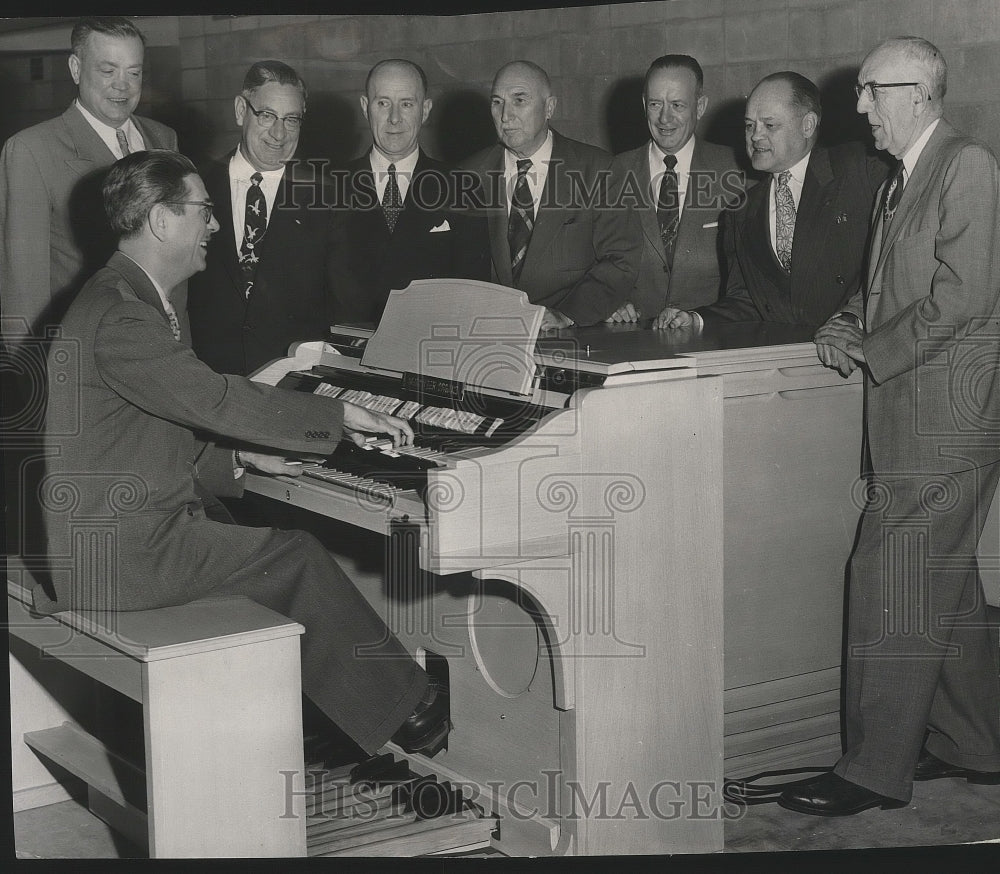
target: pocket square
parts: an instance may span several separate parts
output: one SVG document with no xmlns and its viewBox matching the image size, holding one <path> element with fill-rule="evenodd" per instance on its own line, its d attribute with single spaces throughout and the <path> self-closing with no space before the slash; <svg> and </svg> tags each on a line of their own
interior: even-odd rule
<svg viewBox="0 0 1000 874">
<path fill-rule="evenodd" d="M 719 226 L 719 222 L 717 221 L 706 223 L 702 225 L 703 229 L 717 228 Z"/>
<path fill-rule="evenodd" d="M 451 230 L 449 223 L 447 219 L 444 219 L 441 224 L 430 229 L 430 233 L 446 232 Z"/>
</svg>

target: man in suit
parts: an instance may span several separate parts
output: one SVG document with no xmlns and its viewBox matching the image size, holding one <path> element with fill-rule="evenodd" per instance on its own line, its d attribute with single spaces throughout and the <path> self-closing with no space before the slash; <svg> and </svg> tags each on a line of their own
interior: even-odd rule
<svg viewBox="0 0 1000 874">
<path fill-rule="evenodd" d="M 189 305 L 193 348 L 198 356 L 218 372 L 248 375 L 272 359 L 284 357 L 294 341 L 323 339 L 332 320 L 332 213 L 326 206 L 321 178 L 303 171 L 293 162 L 306 109 L 306 86 L 295 70 L 278 60 L 254 62 L 245 75 L 241 92 L 234 100 L 235 119 L 242 132 L 239 146 L 222 160 L 203 168 L 203 175 L 221 230 L 210 239 L 206 270 L 192 277 Z"/>
<path fill-rule="evenodd" d="M 547 73 L 529 61 L 514 61 L 499 69 L 492 84 L 491 111 L 500 143 L 475 156 L 467 165 L 480 177 L 480 193 L 487 210 L 493 281 L 525 291 L 531 302 L 546 307 L 543 328 L 594 324 L 608 318 L 623 304 L 634 284 L 641 256 L 641 233 L 635 211 L 616 208 L 613 202 L 618 183 L 611 176 L 611 156 L 602 150 L 568 138 L 551 129 L 549 123 L 557 104 Z"/>
<path fill-rule="evenodd" d="M 719 221 L 721 210 L 735 208 L 742 200 L 745 181 L 735 162 L 732 149 L 708 143 L 695 136 L 696 125 L 708 106 L 708 98 L 703 92 L 703 71 L 697 60 L 684 54 L 668 54 L 653 61 L 646 74 L 643 91 L 643 104 L 651 139 L 647 144 L 615 157 L 616 174 L 626 179 L 621 196 L 636 200 L 644 239 L 640 269 L 628 301 L 613 314 L 610 321 L 627 322 L 658 315 L 667 305 L 684 310 L 715 302 L 721 294 Z"/>
<path fill-rule="evenodd" d="M 820 360 L 846 374 L 860 365 L 865 374 L 865 469 L 868 473 L 868 500 L 851 560 L 845 675 L 845 751 L 832 772 L 782 796 L 780 804 L 795 811 L 824 815 L 848 815 L 873 806 L 901 806 L 911 798 L 912 781 L 951 777 L 1000 782 L 1000 687 L 997 627 L 989 624 L 976 559 L 977 543 L 1000 476 L 1000 386 L 998 352 L 1000 285 L 1000 165 L 988 147 L 959 133 L 943 118 L 947 68 L 939 50 L 922 38 L 901 36 L 882 43 L 865 57 L 858 79 L 858 111 L 867 115 L 877 146 L 899 160 L 876 203 L 866 286 L 815 334 Z"/>
<path fill-rule="evenodd" d="M 69 69 L 79 94 L 62 115 L 21 131 L 7 140 L 0 155 L 0 313 L 3 317 L 0 350 L 5 362 L 0 370 L 0 430 L 4 438 L 5 551 L 27 554 L 43 549 L 32 541 L 38 530 L 36 493 L 40 435 L 46 400 L 45 378 L 46 338 L 85 279 L 107 260 L 116 245 L 102 212 L 100 184 L 109 166 L 126 152 L 147 148 L 177 148 L 176 135 L 169 127 L 133 114 L 141 95 L 145 37 L 128 18 L 100 17 L 79 19 L 72 31 Z M 181 330 L 189 337 L 185 306 L 181 305 Z M 187 289 L 177 290 L 181 303 Z"/>
<path fill-rule="evenodd" d="M 336 321 L 378 323 L 391 290 L 403 289 L 415 279 L 446 278 L 488 279 L 487 244 L 484 219 L 475 217 L 462 206 L 456 177 L 446 165 L 429 157 L 419 145 L 420 132 L 432 109 L 425 73 L 419 66 L 402 58 L 381 61 L 370 70 L 359 102 L 372 134 L 372 149 L 335 174 L 334 201 L 336 240 L 332 252 L 336 281 L 334 287 Z"/>
<path fill-rule="evenodd" d="M 688 312 L 669 306 L 654 320 L 654 327 L 681 327 L 729 321 L 767 321 L 818 327 L 859 288 L 867 238 L 867 221 L 874 195 L 886 174 L 885 165 L 856 142 L 828 148 L 816 147 L 821 114 L 818 89 L 811 81 L 794 72 L 779 72 L 765 77 L 752 91 L 746 105 L 746 147 L 754 169 L 769 175 L 749 190 L 744 208 L 723 215 L 723 233 L 728 273 L 725 294 L 715 303 Z"/>
<path fill-rule="evenodd" d="M 219 228 L 206 189 L 189 160 L 171 151 L 136 152 L 116 163 L 104 184 L 104 201 L 113 229 L 120 235 L 119 248 L 78 294 L 62 322 L 63 339 L 80 351 L 69 376 L 77 383 L 79 402 L 73 427 L 66 427 L 67 409 L 53 405 L 46 415 L 46 435 L 52 446 L 45 504 L 50 558 L 76 570 L 53 574 L 51 592 L 37 584 L 34 594 L 37 609 L 140 610 L 187 602 L 210 594 L 243 594 L 302 623 L 302 691 L 360 747 L 371 753 L 392 736 L 402 745 L 420 749 L 443 741 L 448 719 L 438 691 L 318 541 L 305 533 L 230 525 L 213 494 L 239 494 L 243 468 L 295 475 L 295 464 L 261 449 L 240 451 L 241 444 L 293 453 L 331 453 L 343 434 L 388 433 L 396 446 L 413 441 L 406 421 L 335 400 L 257 384 L 243 377 L 218 374 L 198 359 L 181 336 L 170 289 L 205 266 L 209 236 Z M 66 369 L 53 359 L 49 374 Z M 372 647 L 368 658 L 355 650 L 360 646 Z M 86 536 L 97 526 L 102 536 Z"/>
<path fill-rule="evenodd" d="M 19 132 L 5 143 L 0 160 L 0 225 L 3 249 L 0 259 L 0 300 L 5 318 L 21 320 L 34 336 L 44 336 L 46 326 L 57 323 L 76 290 L 112 253 L 115 241 L 105 222 L 100 201 L 100 183 L 107 168 L 127 151 L 177 147 L 176 134 L 168 127 L 133 114 L 141 95 L 145 36 L 126 17 L 81 18 L 72 31 L 69 70 L 79 90 L 76 100 L 62 115 Z"/>
</svg>

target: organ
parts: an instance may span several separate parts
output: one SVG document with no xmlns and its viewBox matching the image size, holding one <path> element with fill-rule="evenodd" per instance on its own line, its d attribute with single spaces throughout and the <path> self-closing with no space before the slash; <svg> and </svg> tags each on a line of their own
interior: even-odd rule
<svg viewBox="0 0 1000 874">
<path fill-rule="evenodd" d="M 417 436 L 415 449 L 395 452 L 384 440 L 341 447 L 331 458 L 307 460 L 300 478 L 248 475 L 248 490 L 304 510 L 351 577 L 419 660 L 450 685 L 452 729 L 447 748 L 430 760 L 412 757 L 414 765 L 465 788 L 466 796 L 499 821 L 496 848 L 513 855 L 708 852 L 722 850 L 726 815 L 721 781 L 767 767 L 832 763 L 839 750 L 839 673 L 844 569 L 858 517 L 861 384 L 820 366 L 806 329 L 768 324 L 728 325 L 702 333 L 658 332 L 635 325 L 606 325 L 537 336 L 542 312 L 510 288 L 457 280 L 426 280 L 392 294 L 378 332 L 342 326 L 332 329 L 336 353 L 282 378 L 289 389 L 329 394 L 412 419 Z"/>
</svg>

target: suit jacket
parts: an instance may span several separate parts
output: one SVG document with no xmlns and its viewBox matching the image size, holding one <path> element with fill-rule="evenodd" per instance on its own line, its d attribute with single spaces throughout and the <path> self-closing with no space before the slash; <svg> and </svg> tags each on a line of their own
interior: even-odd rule
<svg viewBox="0 0 1000 874">
<path fill-rule="evenodd" d="M 736 208 L 744 197 L 745 177 L 737 167 L 732 149 L 696 139 L 692 156 L 690 176 L 677 236 L 672 269 L 667 264 L 656 214 L 656 198 L 652 191 L 648 157 L 649 144 L 616 156 L 614 162 L 615 173 L 623 179 L 622 196 L 636 203 L 643 235 L 642 258 L 635 284 L 628 298 L 643 316 L 656 316 L 667 306 L 688 310 L 715 302 L 721 294 L 724 271 L 719 221 L 722 210 Z"/>
<path fill-rule="evenodd" d="M 322 179 L 297 174 L 293 163 L 285 171 L 269 213 L 265 235 L 255 250 L 260 256 L 250 297 L 245 296 L 246 281 L 240 269 L 233 225 L 229 157 L 205 167 L 202 175 L 220 227 L 209 242 L 206 270 L 190 278 L 188 308 L 191 322 L 192 344 L 197 355 L 218 372 L 247 375 L 269 361 L 285 356 L 294 341 L 323 339 L 333 319 L 332 211 L 328 208 Z"/>
<path fill-rule="evenodd" d="M 487 209 L 493 282 L 525 291 L 532 303 L 557 310 L 581 325 L 592 325 L 608 317 L 626 300 L 638 273 L 642 245 L 638 219 L 632 210 L 617 209 L 613 201 L 620 184 L 611 172 L 612 157 L 601 149 L 564 137 L 553 130 L 552 158 L 518 284 L 513 282 L 507 233 L 508 215 L 504 184 L 504 147 L 498 144 L 474 156 L 467 166 L 480 176 L 480 195 Z"/>
<path fill-rule="evenodd" d="M 487 245 L 485 221 L 464 208 L 457 198 L 456 178 L 450 168 L 420 152 L 395 229 L 390 235 L 378 197 L 368 153 L 358 158 L 341 171 L 335 171 L 334 218 L 336 238 L 333 250 L 334 276 L 334 306 L 336 321 L 378 323 L 391 290 L 403 289 L 416 279 L 445 278 L 467 278 L 481 280 L 488 279 Z"/>
<path fill-rule="evenodd" d="M 56 567 L 82 541 L 93 573 L 53 574 L 56 603 L 39 603 L 43 610 L 102 606 L 124 609 L 182 603 L 202 595 L 237 571 L 270 535 L 270 530 L 228 525 L 206 518 L 203 502 L 209 493 L 236 495 L 241 492 L 229 450 L 196 437 L 201 433 L 292 452 L 326 454 L 334 450 L 342 430 L 343 405 L 335 400 L 253 383 L 245 378 L 218 374 L 197 358 L 187 343 L 175 341 L 157 292 L 141 268 L 119 252 L 81 290 L 62 323 L 63 341 L 51 351 L 49 381 L 68 378 L 79 385 L 79 406 L 50 405 L 46 415 L 46 435 L 51 455 L 45 502 L 49 553 Z M 159 604 L 149 605 L 151 586 L 159 591 Z"/>
<path fill-rule="evenodd" d="M 764 321 L 819 326 L 861 287 L 868 234 L 868 218 L 876 191 L 888 173 L 884 161 L 868 154 L 861 144 L 849 143 L 831 148 L 816 148 L 812 151 L 796 213 L 790 274 L 785 273 L 771 247 L 768 215 L 771 184 L 770 177 L 748 190 L 745 208 L 723 215 L 724 248 L 729 266 L 725 296 L 716 303 L 697 310 L 705 320 Z"/>
<path fill-rule="evenodd" d="M 881 191 L 876 201 L 866 290 L 854 297 L 847 308 L 864 321 L 863 349 L 869 373 L 866 382 L 866 439 L 873 470 L 915 473 L 964 470 L 1000 459 L 1000 443 L 997 438 L 1000 409 L 998 337 L 1000 333 L 1000 171 L 996 157 L 986 146 L 959 133 L 942 118 L 923 150 L 906 185 L 883 242 Z"/>
<path fill-rule="evenodd" d="M 43 335 L 44 325 L 57 323 L 76 290 L 107 260 L 117 243 L 106 221 L 100 191 L 106 171 L 115 161 L 114 155 L 73 104 L 60 116 L 25 129 L 8 139 L 0 156 L 0 236 L 3 246 L 0 261 L 0 304 L 5 317 L 24 319 L 35 335 Z M 177 149 L 175 131 L 150 119 L 132 116 L 148 148 Z M 183 305 L 183 292 L 171 298 Z"/>
</svg>

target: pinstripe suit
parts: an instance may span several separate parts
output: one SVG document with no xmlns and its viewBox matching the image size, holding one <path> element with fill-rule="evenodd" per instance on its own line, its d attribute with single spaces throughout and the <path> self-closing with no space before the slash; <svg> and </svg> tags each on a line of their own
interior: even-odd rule
<svg viewBox="0 0 1000 874">
<path fill-rule="evenodd" d="M 300 622 L 307 629 L 302 641 L 303 691 L 362 747 L 374 752 L 413 709 L 426 685 L 425 676 L 321 545 L 307 534 L 225 524 L 206 513 L 215 495 L 239 495 L 242 489 L 234 475 L 231 451 L 210 441 L 221 437 L 301 453 L 330 453 L 342 434 L 343 404 L 334 400 L 256 384 L 244 378 L 218 374 L 198 359 L 186 343 L 175 341 L 156 290 L 139 266 L 117 252 L 80 292 L 63 321 L 63 342 L 71 345 L 70 366 L 59 358 L 61 345 L 53 349 L 49 364 L 50 382 L 65 374 L 79 383 L 79 409 L 51 405 L 45 418 L 51 465 L 43 496 L 55 601 L 36 586 L 36 607 L 46 612 L 61 609 L 139 610 L 187 602 L 210 594 L 242 593 Z M 378 643 L 380 658 L 357 658 L 355 646 Z"/>
<path fill-rule="evenodd" d="M 884 795 L 909 800 L 913 770 L 926 731 L 929 752 L 949 762 L 977 770 L 1000 770 L 1000 689 L 997 630 L 985 626 L 984 596 L 975 561 L 976 545 L 997 484 L 1000 455 L 1000 318 L 1000 167 L 990 149 L 958 133 L 942 118 L 916 162 L 890 225 L 883 229 L 880 193 L 873 222 L 873 239 L 866 291 L 855 296 L 846 308 L 864 321 L 866 456 L 873 472 L 869 499 L 852 559 L 845 681 L 846 753 L 835 768 L 840 776 Z"/>
</svg>

